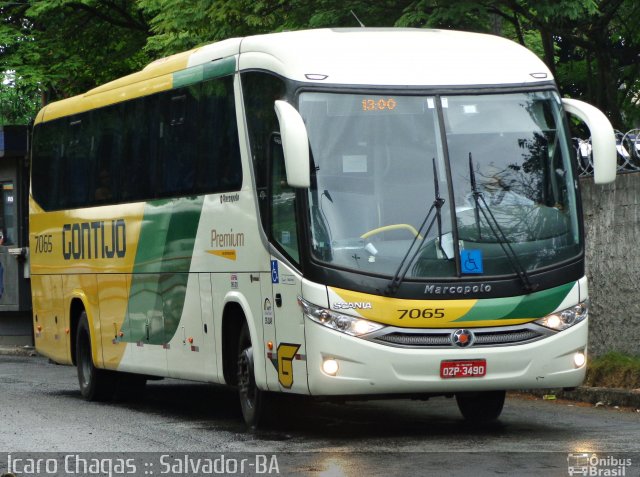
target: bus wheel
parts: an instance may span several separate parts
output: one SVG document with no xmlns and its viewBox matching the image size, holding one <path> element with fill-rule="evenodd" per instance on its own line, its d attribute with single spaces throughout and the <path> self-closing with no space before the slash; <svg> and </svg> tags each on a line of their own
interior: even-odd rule
<svg viewBox="0 0 640 477">
<path fill-rule="evenodd" d="M 76 351 L 77 371 L 81 394 L 87 401 L 102 401 L 111 399 L 115 390 L 115 373 L 109 371 L 96 368 L 93 363 L 91 346 L 90 331 L 87 316 L 84 310 L 80 317 L 76 338 Z"/>
<path fill-rule="evenodd" d="M 263 424 L 267 397 L 267 393 L 258 389 L 255 382 L 253 351 L 251 343 L 249 330 L 247 324 L 245 323 L 240 333 L 238 351 L 237 373 L 238 389 L 242 413 L 245 423 L 250 427 L 254 429 L 259 427 Z"/>
<path fill-rule="evenodd" d="M 506 391 L 491 391 L 489 392 L 473 392 L 456 394 L 456 398 L 459 410 L 467 421 L 474 423 L 488 423 L 497 420 L 502 411 L 505 399 Z"/>
</svg>

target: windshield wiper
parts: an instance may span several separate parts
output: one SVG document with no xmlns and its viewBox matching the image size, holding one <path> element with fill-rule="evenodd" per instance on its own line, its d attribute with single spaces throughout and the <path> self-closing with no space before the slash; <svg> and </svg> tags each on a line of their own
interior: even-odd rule
<svg viewBox="0 0 640 477">
<path fill-rule="evenodd" d="M 434 192 L 435 198 L 407 251 L 404 255 L 392 279 L 385 289 L 385 295 L 395 295 L 403 281 L 414 259 L 422 248 L 422 243 L 412 252 L 414 247 L 433 211 L 435 210 L 435 214 L 429 223 L 424 236 L 425 240 L 437 220 L 438 236 L 438 243 L 436 246 L 441 247 L 442 230 L 441 215 L 441 209 L 445 201 L 440 197 L 438 180 L 435 159 L 433 157 Z"/>
<path fill-rule="evenodd" d="M 475 204 L 475 212 L 479 235 L 480 233 L 480 214 L 481 212 L 493 235 L 500 245 L 510 263 L 512 268 L 522 282 L 524 290 L 528 292 L 534 292 L 539 286 L 539 284 L 532 284 L 528 274 L 513 249 L 504 232 L 486 202 L 482 193 L 478 191 L 471 152 L 469 152 L 469 166 L 472 194 Z"/>
<path fill-rule="evenodd" d="M 441 208 L 444 203 L 444 199 L 440 197 L 439 183 L 437 173 L 435 157 L 432 160 L 433 165 L 434 183 L 434 188 L 435 198 L 434 205 L 436 208 L 437 230 L 438 234 L 437 246 L 445 258 L 449 258 L 444 250 L 442 243 L 442 229 Z"/>
</svg>

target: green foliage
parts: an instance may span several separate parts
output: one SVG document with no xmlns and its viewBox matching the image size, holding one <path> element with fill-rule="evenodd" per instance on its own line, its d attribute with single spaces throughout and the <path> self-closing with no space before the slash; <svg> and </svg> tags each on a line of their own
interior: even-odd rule
<svg viewBox="0 0 640 477">
<path fill-rule="evenodd" d="M 610 352 L 600 357 L 594 358 L 589 362 L 587 375 L 586 384 L 590 386 L 635 389 L 640 388 L 640 356 L 633 356 L 615 352 Z"/>
<path fill-rule="evenodd" d="M 384 0 L 373 2 L 350 0 L 339 2 L 332 0 L 318 0 L 313 2 L 309 0 L 220 0 L 213 2 L 206 0 L 138 0 L 137 3 L 149 18 L 153 35 L 149 37 L 146 48 L 151 53 L 165 55 L 189 49 L 199 45 L 227 38 L 289 30 L 330 27 L 359 27 L 355 14 L 367 27 L 386 26 L 393 26 L 404 8 L 411 3 L 407 0 L 394 1 Z"/>
<path fill-rule="evenodd" d="M 73 95 L 138 68 L 148 61 L 143 49 L 148 33 L 141 12 L 136 9 L 133 3 L 125 0 L 50 0 L 44 1 L 25 0 L 0 2 L 0 51 L 0 71 L 15 70 L 24 81 L 30 84 L 38 84 L 49 100 Z"/>
<path fill-rule="evenodd" d="M 30 84 L 21 78 L 16 78 L 14 74 L 6 74 L 3 79 L 0 79 L 0 125 L 26 125 L 34 118 L 40 105 L 40 92 L 38 84 Z"/>
<path fill-rule="evenodd" d="M 640 109 L 636 103 L 640 93 L 640 32 L 634 19 L 640 18 L 640 2 L 632 0 L 380 0 L 375 2 L 358 0 L 0 0 L 0 71 L 17 71 L 19 83 L 40 88 L 47 100 L 69 96 L 139 69 L 151 60 L 226 38 L 296 29 L 330 27 L 359 27 L 358 19 L 368 27 L 382 26 L 448 28 L 498 34 L 523 44 L 541 57 L 556 76 L 563 94 L 586 100 L 603 109 L 618 129 L 629 129 L 640 121 Z"/>
</svg>

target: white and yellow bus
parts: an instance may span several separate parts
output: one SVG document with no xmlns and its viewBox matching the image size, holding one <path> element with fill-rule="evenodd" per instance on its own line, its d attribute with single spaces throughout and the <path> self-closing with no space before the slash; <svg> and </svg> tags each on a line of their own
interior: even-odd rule
<svg viewBox="0 0 640 477">
<path fill-rule="evenodd" d="M 575 100 L 562 100 L 549 70 L 533 53 L 510 41 L 493 36 L 450 31 L 366 28 L 289 32 L 226 40 L 157 61 L 139 72 L 43 108 L 34 123 L 30 207 L 30 249 L 36 350 L 56 362 L 77 365 L 81 394 L 89 400 L 107 400 L 121 383 L 142 384 L 148 377 L 172 377 L 237 386 L 246 423 L 259 426 L 274 392 L 345 398 L 354 397 L 455 395 L 464 418 L 475 420 L 497 419 L 502 409 L 506 389 L 576 387 L 584 378 L 587 347 L 588 299 L 579 190 L 565 110 L 584 120 L 591 128 L 596 182 L 605 183 L 615 179 L 615 139 L 609 122 L 599 110 Z"/>
</svg>

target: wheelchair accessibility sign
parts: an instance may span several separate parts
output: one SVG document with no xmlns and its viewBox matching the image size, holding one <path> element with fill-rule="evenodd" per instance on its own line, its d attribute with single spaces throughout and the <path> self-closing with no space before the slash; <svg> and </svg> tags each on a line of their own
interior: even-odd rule
<svg viewBox="0 0 640 477">
<path fill-rule="evenodd" d="M 484 273 L 483 266 L 483 262 L 482 251 L 478 249 L 471 249 L 467 250 L 460 250 L 461 258 L 461 265 L 462 273 L 469 274 L 480 274 Z"/>
</svg>

